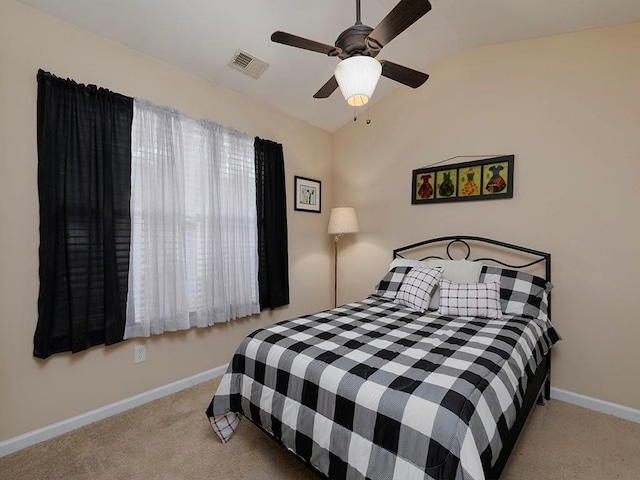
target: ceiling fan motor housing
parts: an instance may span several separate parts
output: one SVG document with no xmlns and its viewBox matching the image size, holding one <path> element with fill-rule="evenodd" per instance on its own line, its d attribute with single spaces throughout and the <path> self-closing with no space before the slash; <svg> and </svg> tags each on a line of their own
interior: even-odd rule
<svg viewBox="0 0 640 480">
<path fill-rule="evenodd" d="M 380 49 L 371 51 L 367 43 L 367 38 L 374 29 L 361 23 L 356 23 L 356 24 L 343 31 L 336 40 L 335 45 L 341 52 L 339 58 L 344 59 L 356 55 L 361 55 L 376 56 Z"/>
</svg>

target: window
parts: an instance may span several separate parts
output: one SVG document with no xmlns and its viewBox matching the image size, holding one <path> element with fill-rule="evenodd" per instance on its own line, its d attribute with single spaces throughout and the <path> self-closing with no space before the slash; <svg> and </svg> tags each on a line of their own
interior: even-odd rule
<svg viewBox="0 0 640 480">
<path fill-rule="evenodd" d="M 34 337 L 34 357 L 45 358 L 58 352 L 78 352 L 99 344 L 111 345 L 128 338 L 212 324 L 257 313 L 263 308 L 276 308 L 289 303 L 285 172 L 282 144 L 249 136 L 210 122 L 192 120 L 176 111 L 137 100 L 91 85 L 87 86 L 38 71 L 38 185 L 40 205 L 40 289 L 38 301 L 38 321 Z"/>
<path fill-rule="evenodd" d="M 131 245 L 125 338 L 134 337 L 209 325 L 259 312 L 255 154 L 254 138 L 210 122 L 192 120 L 175 111 L 135 100 L 132 130 Z"/>
</svg>

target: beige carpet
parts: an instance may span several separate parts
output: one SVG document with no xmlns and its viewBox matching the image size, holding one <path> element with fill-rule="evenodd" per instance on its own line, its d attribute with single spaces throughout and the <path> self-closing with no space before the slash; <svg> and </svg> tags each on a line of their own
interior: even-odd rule
<svg viewBox="0 0 640 480">
<path fill-rule="evenodd" d="M 0 480 L 43 479 L 51 480 L 208 479 L 234 480 L 239 479 L 318 479 L 304 465 L 247 421 L 243 421 L 231 441 L 226 446 L 219 443 L 203 414 L 219 380 L 214 380 L 63 435 L 0 459 Z M 556 401 L 550 401 L 546 407 L 535 407 L 502 478 L 506 480 L 527 479 L 633 480 L 640 479 L 640 425 Z"/>
</svg>

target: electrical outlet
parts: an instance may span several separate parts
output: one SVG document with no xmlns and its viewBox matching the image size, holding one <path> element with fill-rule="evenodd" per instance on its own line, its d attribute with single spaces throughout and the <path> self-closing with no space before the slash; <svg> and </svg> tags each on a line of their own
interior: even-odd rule
<svg viewBox="0 0 640 480">
<path fill-rule="evenodd" d="M 134 363 L 138 364 L 144 362 L 146 359 L 146 355 L 145 346 L 143 345 L 138 345 L 140 346 L 135 346 L 134 351 Z"/>
</svg>

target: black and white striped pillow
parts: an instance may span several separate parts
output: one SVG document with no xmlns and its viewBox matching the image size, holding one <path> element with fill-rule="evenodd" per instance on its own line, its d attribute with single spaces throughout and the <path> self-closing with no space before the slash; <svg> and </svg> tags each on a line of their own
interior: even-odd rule
<svg viewBox="0 0 640 480">
<path fill-rule="evenodd" d="M 395 302 L 421 312 L 426 312 L 428 308 L 432 294 L 437 286 L 443 271 L 442 267 L 427 268 L 415 267 L 405 275 L 395 299 Z"/>
<path fill-rule="evenodd" d="M 453 283 L 442 278 L 439 283 L 440 291 L 440 301 L 438 313 L 443 315 L 473 317 L 493 319 L 498 319 L 502 317 L 502 310 L 500 300 L 500 283 L 496 282 L 484 283 Z"/>
</svg>

